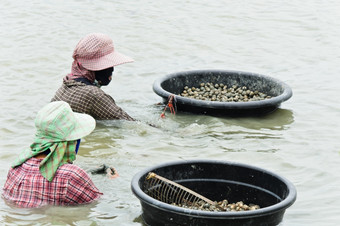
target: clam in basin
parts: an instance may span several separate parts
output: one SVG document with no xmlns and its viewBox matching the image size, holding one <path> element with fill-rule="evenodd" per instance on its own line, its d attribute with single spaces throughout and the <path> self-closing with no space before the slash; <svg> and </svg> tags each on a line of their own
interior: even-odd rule
<svg viewBox="0 0 340 226">
<path fill-rule="evenodd" d="M 259 74 L 239 71 L 221 70 L 194 70 L 192 71 L 187 71 L 179 72 L 167 75 L 156 80 L 153 85 L 153 90 L 157 95 L 161 96 L 164 104 L 167 104 L 170 96 L 174 95 L 175 104 L 178 111 L 190 112 L 190 113 L 214 115 L 219 116 L 258 116 L 267 114 L 273 112 L 279 107 L 281 103 L 289 99 L 292 95 L 292 91 L 290 87 L 283 82 L 271 77 Z M 206 83 L 217 84 L 222 84 L 229 88 L 234 87 L 244 88 L 250 91 L 262 93 L 271 97 L 266 99 L 241 100 L 241 98 L 236 98 L 232 101 L 221 98 L 218 102 L 211 98 L 202 99 L 196 98 L 191 98 L 181 95 L 186 86 L 190 88 L 193 87 L 200 88 L 201 84 L 208 84 Z M 239 95 L 243 98 L 244 95 Z"/>
<path fill-rule="evenodd" d="M 275 173 L 254 166 L 232 162 L 213 160 L 190 160 L 186 161 L 178 161 L 165 163 L 142 170 L 133 177 L 131 184 L 132 193 L 140 200 L 142 211 L 142 218 L 147 225 L 211 225 L 215 226 L 236 225 L 249 225 L 264 226 L 278 225 L 282 220 L 286 209 L 292 205 L 296 199 L 296 190 L 294 186 L 290 181 Z M 235 203 L 241 201 L 244 203 L 253 203 L 260 206 L 259 209 L 243 211 L 229 211 L 219 212 L 190 209 L 177 206 L 161 201 L 149 195 L 150 191 L 160 189 L 159 184 L 155 184 L 150 188 L 145 181 L 149 172 L 152 172 L 188 188 L 209 199 L 214 201 L 227 200 L 231 203 Z M 159 190 L 161 196 L 169 196 L 172 192 L 170 189 Z"/>
</svg>

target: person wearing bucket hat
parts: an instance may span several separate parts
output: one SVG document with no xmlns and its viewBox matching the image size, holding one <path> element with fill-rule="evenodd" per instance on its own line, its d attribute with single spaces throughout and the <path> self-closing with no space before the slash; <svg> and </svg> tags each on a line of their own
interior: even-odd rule
<svg viewBox="0 0 340 226">
<path fill-rule="evenodd" d="M 120 119 L 134 121 L 134 119 L 123 110 L 117 106 L 113 98 L 100 89 L 101 86 L 105 86 L 109 84 L 112 78 L 112 74 L 115 66 L 130 62 L 133 62 L 133 59 L 118 52 L 113 44 L 112 40 L 108 35 L 100 33 L 92 33 L 87 35 L 79 41 L 73 53 L 73 58 L 74 60 L 72 64 L 71 73 L 64 77 L 62 86 L 57 91 L 51 101 L 64 101 L 70 104 L 73 111 L 89 114 L 96 119 Z"/>
<path fill-rule="evenodd" d="M 73 112 L 68 104 L 62 101 L 57 101 L 48 104 L 41 109 L 38 113 L 35 120 L 36 132 L 35 139 L 29 149 L 22 151 L 10 169 L 3 190 L 2 197 L 20 207 L 37 207 L 48 204 L 53 205 L 71 205 L 88 203 L 99 198 L 102 194 L 94 184 L 88 174 L 83 169 L 71 163 L 75 160 L 81 138 L 91 133 L 94 129 L 96 124 L 94 118 L 89 115 Z"/>
</svg>

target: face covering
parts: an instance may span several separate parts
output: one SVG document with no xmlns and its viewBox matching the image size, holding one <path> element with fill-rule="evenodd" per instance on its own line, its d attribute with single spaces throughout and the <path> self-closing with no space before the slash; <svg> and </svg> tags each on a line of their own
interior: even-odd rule
<svg viewBox="0 0 340 226">
<path fill-rule="evenodd" d="M 109 84 L 111 80 L 110 79 L 110 75 L 111 77 L 114 70 L 114 69 L 112 66 L 111 68 L 103 69 L 105 70 L 95 71 L 95 77 L 98 82 L 100 86 L 105 86 Z"/>
<path fill-rule="evenodd" d="M 81 139 L 78 139 L 77 142 L 75 150 L 76 154 L 77 154 L 80 144 Z"/>
</svg>

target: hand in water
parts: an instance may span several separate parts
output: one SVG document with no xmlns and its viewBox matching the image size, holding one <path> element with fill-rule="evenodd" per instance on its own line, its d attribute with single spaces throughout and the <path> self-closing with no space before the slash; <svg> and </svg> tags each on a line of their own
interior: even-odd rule
<svg viewBox="0 0 340 226">
<path fill-rule="evenodd" d="M 112 167 L 110 167 L 106 169 L 107 175 L 110 179 L 113 179 L 119 177 L 119 175 L 116 170 Z"/>
<path fill-rule="evenodd" d="M 104 164 L 102 165 L 97 168 L 91 170 L 89 171 L 93 174 L 105 174 L 111 179 L 113 179 L 119 177 L 119 175 L 116 170 L 112 167 L 107 166 L 107 165 Z"/>
</svg>

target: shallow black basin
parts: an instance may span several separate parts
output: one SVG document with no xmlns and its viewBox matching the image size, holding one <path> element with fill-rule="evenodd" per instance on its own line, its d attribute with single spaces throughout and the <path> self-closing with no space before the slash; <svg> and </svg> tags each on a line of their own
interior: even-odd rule
<svg viewBox="0 0 340 226">
<path fill-rule="evenodd" d="M 131 188 L 136 197 L 140 200 L 142 208 L 142 218 L 147 225 L 212 225 L 216 226 L 221 225 L 276 225 L 281 222 L 286 209 L 293 204 L 296 199 L 296 190 L 293 184 L 286 179 L 272 172 L 252 166 L 244 164 L 229 162 L 210 160 L 193 160 L 191 161 L 184 161 L 170 162 L 146 169 L 136 174 L 133 178 L 131 184 Z M 260 205 L 260 209 L 256 210 L 237 212 L 213 212 L 189 209 L 178 207 L 155 199 L 147 195 L 144 181 L 147 175 L 150 171 L 176 182 L 189 188 L 213 201 L 219 201 L 226 199 L 230 202 L 235 202 L 242 201 L 245 203 L 252 203 Z"/>
<path fill-rule="evenodd" d="M 156 80 L 153 85 L 153 89 L 155 93 L 163 98 L 163 103 L 167 103 L 170 95 L 174 95 L 176 106 L 178 111 L 184 111 L 194 113 L 227 116 L 253 116 L 267 114 L 277 109 L 281 103 L 289 99 L 292 95 L 292 90 L 288 85 L 274 78 L 263 75 L 248 72 L 221 70 L 195 70 L 193 71 L 187 71 L 170 74 Z M 184 86 L 197 86 L 201 83 L 208 83 L 222 83 L 228 86 L 245 86 L 252 90 L 257 90 L 273 97 L 273 98 L 259 101 L 239 102 L 228 102 L 206 101 L 183 97 L 179 95 L 183 90 Z"/>
</svg>

